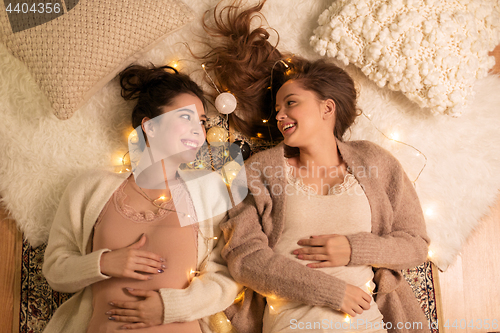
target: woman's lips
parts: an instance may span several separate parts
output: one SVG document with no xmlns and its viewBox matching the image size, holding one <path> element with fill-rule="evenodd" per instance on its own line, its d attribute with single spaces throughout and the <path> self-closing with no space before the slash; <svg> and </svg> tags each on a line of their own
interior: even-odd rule
<svg viewBox="0 0 500 333">
<path fill-rule="evenodd" d="M 197 149 L 198 147 L 198 142 L 194 140 L 190 140 L 184 139 L 180 141 L 184 144 L 184 145 L 190 149 Z"/>
<path fill-rule="evenodd" d="M 296 127 L 296 123 L 290 123 L 283 125 L 282 129 L 283 133 L 284 134 L 288 134 L 292 133 L 295 129 Z"/>
</svg>

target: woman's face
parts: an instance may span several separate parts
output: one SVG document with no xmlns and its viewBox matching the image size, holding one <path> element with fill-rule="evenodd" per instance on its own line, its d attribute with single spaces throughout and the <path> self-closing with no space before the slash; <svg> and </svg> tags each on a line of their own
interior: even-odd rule
<svg viewBox="0 0 500 333">
<path fill-rule="evenodd" d="M 198 151 L 205 141 L 206 134 L 204 125 L 206 121 L 206 117 L 202 102 L 198 97 L 185 93 L 177 96 L 170 105 L 163 107 L 163 114 L 144 124 L 154 161 L 158 161 L 161 159 L 167 159 L 166 161 L 178 164 L 190 162 L 194 160 Z"/>
<path fill-rule="evenodd" d="M 317 139 L 323 137 L 321 134 L 333 134 L 334 118 L 334 113 L 335 108 L 333 100 L 321 101 L 314 92 L 304 89 L 300 83 L 293 80 L 288 80 L 278 91 L 276 97 L 276 106 L 278 125 L 279 129 L 283 135 L 285 144 L 292 147 L 303 147 L 310 144 L 314 144 Z"/>
</svg>

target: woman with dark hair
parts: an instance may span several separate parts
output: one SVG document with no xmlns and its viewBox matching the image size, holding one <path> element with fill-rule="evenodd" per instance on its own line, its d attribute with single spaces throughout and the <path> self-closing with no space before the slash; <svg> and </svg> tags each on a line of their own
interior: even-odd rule
<svg viewBox="0 0 500 333">
<path fill-rule="evenodd" d="M 214 24 L 205 23 L 207 32 L 223 41 L 204 57 L 206 68 L 214 72 L 220 85 L 235 95 L 240 106 L 238 117 L 249 119 L 275 119 L 284 140 L 275 147 L 253 155 L 246 163 L 246 174 L 233 181 L 249 189 L 249 194 L 244 201 L 229 212 L 229 220 L 221 224 L 227 243 L 222 252 L 234 279 L 248 287 L 243 302 L 225 311 L 240 332 L 285 332 L 307 329 L 317 332 L 343 331 L 384 332 L 427 332 L 427 321 L 410 287 L 399 271 L 424 263 L 427 255 L 428 239 L 421 207 L 415 190 L 400 164 L 388 151 L 368 141 L 344 141 L 344 134 L 359 114 L 356 104 L 357 93 L 353 81 L 345 71 L 323 60 L 312 61 L 282 54 L 267 41 L 269 34 L 261 27 L 251 29 L 251 21 L 262 8 L 263 3 L 238 13 L 238 3 L 213 13 Z"/>
<path fill-rule="evenodd" d="M 127 100 L 138 100 L 131 117 L 136 139 L 130 153 L 135 155 L 132 173 L 117 174 L 101 170 L 90 171 L 72 181 L 63 195 L 51 229 L 42 272 L 55 290 L 76 294 L 57 310 L 44 332 L 113 332 L 117 329 L 134 329 L 138 332 L 212 332 L 208 316 L 218 313 L 232 304 L 241 287 L 230 277 L 224 261 L 219 257 L 224 240 L 219 240 L 221 233 L 218 225 L 226 217 L 229 199 L 225 185 L 219 176 L 210 172 L 181 170 L 179 165 L 192 161 L 205 140 L 205 98 L 200 87 L 187 76 L 168 66 L 161 67 L 132 65 L 120 74 L 122 96 Z"/>
</svg>

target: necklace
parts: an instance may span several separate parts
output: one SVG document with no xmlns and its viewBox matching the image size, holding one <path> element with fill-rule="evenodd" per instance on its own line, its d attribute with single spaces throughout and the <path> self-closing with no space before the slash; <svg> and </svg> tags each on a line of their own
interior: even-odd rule
<svg viewBox="0 0 500 333">
<path fill-rule="evenodd" d="M 179 213 L 188 218 L 192 218 L 190 217 L 192 216 L 184 212 L 179 211 L 175 209 L 172 209 L 164 207 L 157 203 L 157 201 L 162 200 L 160 201 L 166 202 L 167 200 L 167 198 L 163 195 L 155 199 L 153 199 L 146 194 L 142 189 L 142 188 L 138 186 L 139 189 L 142 195 L 153 204 L 156 208 L 173 212 L 175 212 Z M 172 195 L 169 199 L 171 200 L 173 199 Z"/>
<path fill-rule="evenodd" d="M 158 204 L 157 201 L 161 200 L 165 203 L 167 199 L 164 195 L 157 197 L 159 198 L 153 199 L 146 194 L 140 186 L 136 184 L 140 191 L 140 194 L 152 203 L 156 208 L 173 212 L 181 213 L 184 217 L 191 218 L 191 215 L 184 212 L 179 211 L 175 209 L 172 209 L 164 207 Z M 165 161 L 161 160 L 164 175 L 165 183 L 166 187 L 168 187 L 165 167 L 164 162 Z M 169 200 L 173 200 L 173 196 L 171 195 L 169 199 Z"/>
</svg>

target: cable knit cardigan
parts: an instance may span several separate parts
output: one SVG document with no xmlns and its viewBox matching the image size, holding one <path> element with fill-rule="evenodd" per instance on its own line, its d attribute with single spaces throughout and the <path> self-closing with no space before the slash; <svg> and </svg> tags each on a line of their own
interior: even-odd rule
<svg viewBox="0 0 500 333">
<path fill-rule="evenodd" d="M 275 147 L 252 156 L 246 163 L 246 180 L 241 177 L 234 180 L 241 186 L 248 186 L 249 194 L 243 202 L 229 211 L 230 219 L 220 225 L 227 242 L 222 252 L 222 257 L 227 260 L 230 273 L 235 280 L 252 289 L 246 289 L 243 301 L 232 306 L 226 313 L 240 333 L 251 332 L 261 332 L 262 318 L 265 302 L 262 295 L 276 295 L 282 298 L 317 306 L 325 306 L 339 310 L 347 287 L 344 281 L 276 254 L 273 250 L 283 231 L 286 200 L 285 188 L 286 184 L 284 156 L 290 157 L 299 151 L 281 143 Z M 393 328 L 388 332 L 428 332 L 427 321 L 412 290 L 399 271 L 421 264 L 426 260 L 429 242 L 420 203 L 414 188 L 397 159 L 384 149 L 373 143 L 366 141 L 341 142 L 337 140 L 338 149 L 343 159 L 350 168 L 364 190 L 371 208 L 372 231 L 347 235 L 352 250 L 349 265 L 371 265 L 375 271 L 374 281 L 377 285 L 376 301 L 386 323 L 391 323 Z"/>
<path fill-rule="evenodd" d="M 43 266 L 43 273 L 52 288 L 60 292 L 77 293 L 60 306 L 45 329 L 43 333 L 85 333 L 92 314 L 92 295 L 91 284 L 110 278 L 100 272 L 99 264 L 101 255 L 109 249 L 102 249 L 91 253 L 87 250 L 93 228 L 98 216 L 109 199 L 130 173 L 117 174 L 101 170 L 94 170 L 79 177 L 71 182 L 64 193 L 51 228 Z M 216 241 L 212 239 L 206 244 L 201 236 L 198 236 L 198 269 L 204 268 L 204 262 L 208 260 L 206 267 L 194 278 L 186 289 L 178 289 L 164 288 L 159 290 L 164 304 L 164 323 L 193 321 L 220 312 L 232 304 L 241 288 L 230 276 L 225 262 L 219 255 L 224 243 L 220 238 Z M 179 171 L 181 177 L 185 180 L 197 213 L 223 212 L 227 210 L 227 192 L 225 184 L 220 181 L 220 176 L 213 173 L 201 178 L 199 172 Z M 227 215 L 223 213 L 198 223 L 199 227 L 206 237 L 222 236 L 218 224 Z M 203 332 L 210 332 L 208 317 L 199 321 Z M 213 248 L 210 258 L 206 258 L 206 245 Z"/>
</svg>

